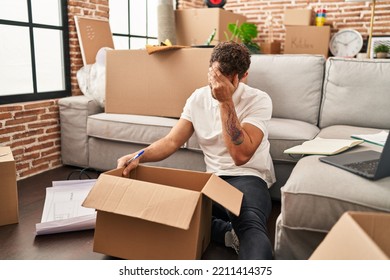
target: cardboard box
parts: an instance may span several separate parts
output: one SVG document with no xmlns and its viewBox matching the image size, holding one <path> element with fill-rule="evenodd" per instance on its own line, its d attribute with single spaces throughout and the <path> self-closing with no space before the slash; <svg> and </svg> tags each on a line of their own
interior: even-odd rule
<svg viewBox="0 0 390 280">
<path fill-rule="evenodd" d="M 106 91 L 105 112 L 109 113 L 130 114 L 155 116 L 170 117 L 180 117 L 181 113 L 187 99 L 197 88 L 202 87 L 208 84 L 207 75 L 209 65 L 209 61 L 212 49 L 208 48 L 186 48 L 159 52 L 149 55 L 146 50 L 116 50 L 108 51 L 106 55 Z"/>
<path fill-rule="evenodd" d="M 197 45 L 204 45 L 215 28 L 216 32 L 214 39 L 211 43 L 213 45 L 226 40 L 225 31 L 230 37 L 231 33 L 228 30 L 228 24 L 238 22 L 239 25 L 247 21 L 246 17 L 243 15 L 233 13 L 233 12 L 218 8 L 202 8 L 200 9 L 191 9 L 175 10 L 175 23 L 177 44 L 190 46 Z"/>
<path fill-rule="evenodd" d="M 280 50 L 281 46 L 280 42 L 275 41 L 273 42 L 264 42 L 260 43 L 260 52 L 263 54 L 280 54 Z"/>
<path fill-rule="evenodd" d="M 316 54 L 323 55 L 326 59 L 328 56 L 329 48 L 330 30 L 330 26 L 324 26 L 320 27 L 314 26 L 286 26 L 286 40 L 284 50 L 284 54 Z"/>
<path fill-rule="evenodd" d="M 83 61 L 83 64 L 86 65 L 95 63 L 97 53 L 101 48 L 106 47 L 114 49 L 114 44 L 112 35 L 110 27 L 108 20 L 98 19 L 85 17 L 75 16 L 74 18 L 79 42 Z"/>
<path fill-rule="evenodd" d="M 210 241 L 212 199 L 225 207 L 238 216 L 241 207 L 242 193 L 232 186 L 213 174 L 166 168 L 140 165 L 132 171 L 129 179 L 121 176 L 123 169 L 115 169 L 100 175 L 96 183 L 84 202 L 83 206 L 97 209 L 97 215 L 93 251 L 125 259 L 200 259 Z"/>
<path fill-rule="evenodd" d="M 16 178 L 16 167 L 14 159 L 10 147 L 0 147 L 0 176 L 1 180 L 0 189 L 0 226 L 3 225 L 18 223 L 19 214 L 18 209 L 18 196 Z"/>
<path fill-rule="evenodd" d="M 313 253 L 310 258 L 312 260 L 386 260 L 390 259 L 390 213 L 366 212 L 351 212 L 344 213 L 336 224 L 332 228 L 322 242 Z"/>
<path fill-rule="evenodd" d="M 312 9 L 287 9 L 284 13 L 284 25 L 297 25 L 308 26 L 313 24 L 314 14 L 314 13 Z"/>
</svg>

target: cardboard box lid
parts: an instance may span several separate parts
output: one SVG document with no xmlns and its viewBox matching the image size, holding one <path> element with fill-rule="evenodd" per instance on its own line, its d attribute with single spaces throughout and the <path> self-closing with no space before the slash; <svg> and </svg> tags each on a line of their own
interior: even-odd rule
<svg viewBox="0 0 390 280">
<path fill-rule="evenodd" d="M 341 217 L 337 223 L 332 228 L 323 241 L 313 253 L 310 259 L 315 260 L 325 259 L 336 260 L 344 259 L 349 260 L 388 260 L 390 257 L 390 213 L 364 212 L 346 212 Z"/>
<path fill-rule="evenodd" d="M 204 194 L 214 201 L 220 204 L 226 208 L 231 212 L 237 216 L 240 214 L 241 203 L 242 201 L 243 193 L 220 178 L 215 175 L 211 175 L 209 181 L 202 190 L 203 195 Z"/>
<path fill-rule="evenodd" d="M 138 218 L 179 228 L 188 229 L 200 195 L 198 192 L 192 191 L 131 179 L 102 174 L 89 194 L 83 204 L 83 206 L 102 211 Z"/>
<path fill-rule="evenodd" d="M 94 208 L 97 210 L 134 217 L 183 229 L 188 229 L 199 199 L 202 193 L 224 206 L 235 214 L 239 215 L 242 198 L 242 193 L 226 182 L 215 175 L 202 172 L 195 172 L 191 171 L 140 165 L 136 169 L 137 179 L 120 177 L 123 169 L 118 169 L 112 170 L 100 175 L 96 183 L 83 203 L 83 207 Z M 199 191 L 194 190 L 192 185 L 197 184 L 202 184 Z M 178 187 L 183 184 L 183 188 Z"/>
<path fill-rule="evenodd" d="M 83 61 L 83 64 L 86 65 L 95 63 L 97 53 L 101 48 L 106 47 L 114 49 L 114 44 L 109 22 L 108 20 L 98 19 L 79 16 L 74 17 L 79 42 Z"/>
</svg>

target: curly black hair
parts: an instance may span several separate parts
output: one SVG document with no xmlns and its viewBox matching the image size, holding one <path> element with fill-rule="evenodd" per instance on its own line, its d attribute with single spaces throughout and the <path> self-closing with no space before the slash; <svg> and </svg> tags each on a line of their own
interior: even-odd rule
<svg viewBox="0 0 390 280">
<path fill-rule="evenodd" d="M 215 46 L 212 52 L 210 60 L 210 67 L 215 61 L 219 62 L 220 68 L 221 73 L 225 75 L 233 75 L 238 74 L 238 78 L 241 79 L 249 68 L 251 61 L 250 57 L 250 53 L 247 47 L 243 44 L 232 41 L 226 42 L 221 42 Z"/>
</svg>

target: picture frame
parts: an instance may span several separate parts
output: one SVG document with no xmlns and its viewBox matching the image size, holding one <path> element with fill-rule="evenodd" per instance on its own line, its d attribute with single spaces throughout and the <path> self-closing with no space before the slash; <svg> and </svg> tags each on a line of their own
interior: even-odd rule
<svg viewBox="0 0 390 280">
<path fill-rule="evenodd" d="M 371 42 L 370 55 L 371 58 L 376 58 L 376 56 L 374 50 L 375 47 L 380 44 L 384 44 L 389 46 L 390 48 L 390 36 L 386 36 L 386 35 L 384 36 L 373 36 Z M 387 58 L 390 58 L 390 54 L 388 54 Z"/>
</svg>

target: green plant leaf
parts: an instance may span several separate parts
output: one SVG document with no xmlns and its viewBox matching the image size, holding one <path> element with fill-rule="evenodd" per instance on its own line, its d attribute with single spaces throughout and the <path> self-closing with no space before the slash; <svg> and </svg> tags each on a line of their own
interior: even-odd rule
<svg viewBox="0 0 390 280">
<path fill-rule="evenodd" d="M 260 47 L 257 43 L 253 42 L 253 39 L 257 37 L 258 33 L 257 26 L 253 23 L 249 23 L 245 22 L 240 25 L 239 26 L 237 21 L 236 23 L 232 23 L 228 24 L 227 28 L 231 33 L 232 34 L 230 39 L 225 31 L 225 35 L 227 40 L 231 40 L 235 39 L 236 41 L 240 40 L 243 44 L 245 44 L 252 53 L 259 53 Z"/>
</svg>

